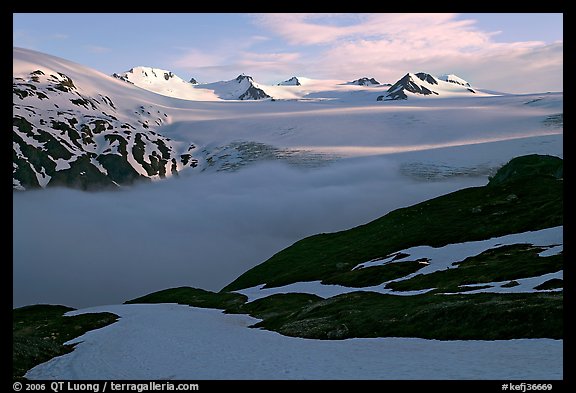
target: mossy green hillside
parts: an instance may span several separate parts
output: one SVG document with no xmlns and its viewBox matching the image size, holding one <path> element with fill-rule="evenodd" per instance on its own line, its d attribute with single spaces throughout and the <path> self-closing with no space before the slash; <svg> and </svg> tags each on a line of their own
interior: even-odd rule
<svg viewBox="0 0 576 393">
<path fill-rule="evenodd" d="M 217 293 L 201 289 L 189 287 L 179 287 L 159 291 L 134 299 L 125 302 L 125 304 L 150 303 L 173 303 L 189 305 L 195 307 L 225 309 L 234 310 L 247 301 L 247 296 L 235 293 Z"/>
</svg>

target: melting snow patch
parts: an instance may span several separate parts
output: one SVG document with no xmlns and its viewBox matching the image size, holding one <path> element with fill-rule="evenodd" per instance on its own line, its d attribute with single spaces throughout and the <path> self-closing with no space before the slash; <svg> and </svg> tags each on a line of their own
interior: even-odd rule
<svg viewBox="0 0 576 393">
<path fill-rule="evenodd" d="M 406 256 L 394 260 L 394 262 L 411 261 L 422 259 L 426 259 L 430 264 L 403 279 L 407 279 L 417 274 L 427 274 L 446 269 L 453 268 L 452 264 L 481 253 L 495 247 L 514 244 L 528 243 L 537 246 L 554 246 L 538 255 L 543 256 L 547 256 L 557 254 L 563 243 L 563 226 L 560 226 L 536 231 L 532 231 L 496 237 L 486 240 L 451 244 L 441 247 L 419 246 L 413 247 L 399 251 L 385 258 L 362 263 L 356 266 L 354 269 L 383 265 L 392 261 L 397 254 L 406 254 Z"/>
</svg>

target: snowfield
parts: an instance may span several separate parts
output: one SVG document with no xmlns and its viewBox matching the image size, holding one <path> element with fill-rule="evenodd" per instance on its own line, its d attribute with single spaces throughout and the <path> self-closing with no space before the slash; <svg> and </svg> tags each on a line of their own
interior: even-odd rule
<svg viewBox="0 0 576 393">
<path fill-rule="evenodd" d="M 340 341 L 325 341 L 286 337 L 273 332 L 247 328 L 258 320 L 244 315 L 225 315 L 221 311 L 170 304 L 103 306 L 72 312 L 68 315 L 95 312 L 113 312 L 121 317 L 117 323 L 87 333 L 69 343 L 78 343 L 73 352 L 53 359 L 30 370 L 25 376 L 30 379 L 66 380 L 71 379 L 180 379 L 200 380 L 213 379 L 435 379 L 451 379 L 554 380 L 563 378 L 563 340 L 529 339 L 498 341 L 444 341 L 404 338 L 351 339 Z"/>
</svg>

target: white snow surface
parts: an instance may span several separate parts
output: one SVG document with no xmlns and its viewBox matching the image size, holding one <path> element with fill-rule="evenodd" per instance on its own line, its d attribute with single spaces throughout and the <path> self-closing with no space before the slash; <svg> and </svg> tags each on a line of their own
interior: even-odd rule
<svg viewBox="0 0 576 393">
<path fill-rule="evenodd" d="M 147 304 L 104 306 L 71 312 L 66 315 L 100 312 L 111 312 L 120 316 L 119 322 L 90 332 L 69 342 L 78 343 L 73 352 L 53 359 L 30 370 L 25 376 L 30 379 L 64 380 L 87 379 L 154 379 L 212 380 L 227 379 L 388 379 L 401 380 L 424 379 L 495 379 L 554 380 L 563 378 L 563 340 L 539 339 L 525 339 L 498 341 L 444 341 L 409 338 L 358 338 L 339 341 L 315 340 L 287 337 L 273 332 L 247 328 L 259 320 L 243 315 L 227 315 L 217 310 L 196 308 L 172 304 Z"/>
<path fill-rule="evenodd" d="M 118 75 L 131 82 L 136 86 L 146 90 L 166 96 L 188 100 L 211 101 L 216 101 L 220 98 L 215 95 L 213 91 L 201 88 L 183 79 L 167 70 L 151 67 L 139 66 Z"/>
</svg>

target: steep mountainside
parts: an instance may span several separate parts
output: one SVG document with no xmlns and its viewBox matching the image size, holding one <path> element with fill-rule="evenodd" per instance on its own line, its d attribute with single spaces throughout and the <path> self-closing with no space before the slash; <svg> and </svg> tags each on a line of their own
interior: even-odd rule
<svg viewBox="0 0 576 393">
<path fill-rule="evenodd" d="M 162 109 L 151 104 L 136 105 L 137 98 L 131 102 L 116 97 L 114 92 L 108 93 L 105 87 L 94 89 L 59 70 L 43 65 L 37 65 L 33 71 L 23 70 L 31 67 L 23 59 L 21 72 L 15 50 L 15 69 L 13 79 L 13 188 L 19 190 L 50 186 L 65 186 L 86 189 L 109 187 L 132 183 L 135 179 L 157 179 L 173 175 L 185 167 L 196 167 L 197 159 L 193 157 L 195 145 L 182 147 L 155 131 L 169 120 L 169 115 Z"/>
</svg>

